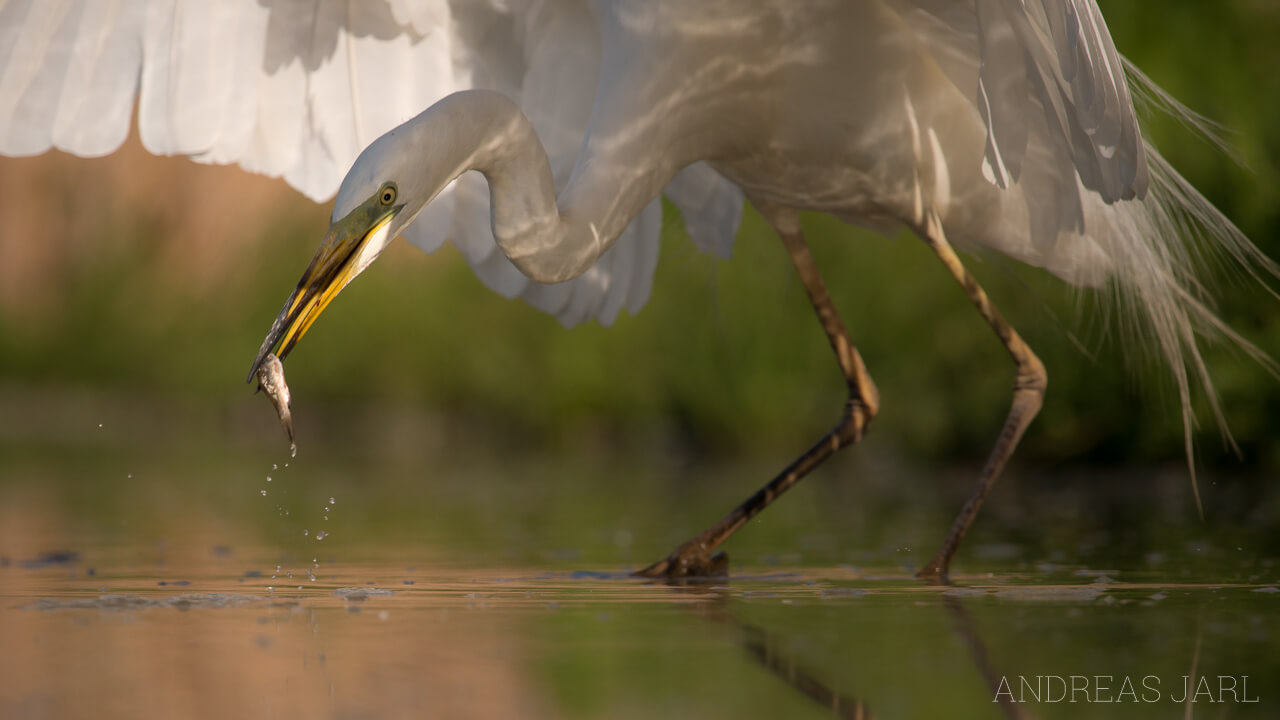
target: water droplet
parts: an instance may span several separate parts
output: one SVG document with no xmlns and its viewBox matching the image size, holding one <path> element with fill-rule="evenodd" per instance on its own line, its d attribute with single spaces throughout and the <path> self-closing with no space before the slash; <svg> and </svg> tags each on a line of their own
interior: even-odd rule
<svg viewBox="0 0 1280 720">
<path fill-rule="evenodd" d="M 316 539 L 318 540 L 322 540 L 326 538 L 327 536 L 327 532 L 323 531 L 318 531 L 316 535 Z"/>
</svg>

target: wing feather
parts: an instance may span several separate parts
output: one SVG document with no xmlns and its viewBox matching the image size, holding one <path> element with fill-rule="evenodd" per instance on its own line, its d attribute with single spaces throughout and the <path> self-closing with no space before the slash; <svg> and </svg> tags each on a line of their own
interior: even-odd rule
<svg viewBox="0 0 1280 720">
<path fill-rule="evenodd" d="M 1030 239 L 1043 250 L 1055 243 L 1060 232 L 1078 233 L 1084 230 L 1085 193 L 1092 191 L 1106 204 L 1145 195 L 1149 182 L 1146 153 L 1122 63 L 1094 0 L 890 0 L 956 87 L 971 98 L 988 131 L 982 169 L 990 182 L 1004 189 L 1016 183 L 1027 205 Z"/>
<path fill-rule="evenodd" d="M 106 27 L 127 37 L 136 35 L 144 16 L 141 4 L 120 0 L 114 2 L 86 2 L 76 33 L 77 40 L 72 49 L 56 112 L 52 118 L 50 144 L 69 152 L 87 156 L 97 156 L 111 152 L 122 144 L 128 133 L 138 81 L 138 69 L 141 63 L 142 49 L 138 42 L 110 42 L 100 34 L 91 34 L 88 30 Z"/>
<path fill-rule="evenodd" d="M 599 302 L 601 306 L 596 316 L 601 324 L 605 326 L 612 325 L 625 302 L 629 287 L 633 280 L 631 269 L 638 267 L 638 246 L 643 244 L 641 234 L 643 222 L 637 217 L 610 249 L 611 257 L 601 264 L 607 271 L 607 285 L 603 288 Z"/>
<path fill-rule="evenodd" d="M 237 164 L 251 171 L 281 178 L 318 202 L 332 196 L 359 151 L 375 138 L 451 92 L 475 86 L 502 91 L 522 104 L 545 144 L 559 185 L 567 180 L 577 156 L 593 102 L 600 55 L 598 32 L 585 0 L 10 0 L 0 3 L 0 154 L 36 154 L 54 147 L 82 155 L 110 153 L 125 140 L 135 103 L 143 145 L 156 154 L 185 154 L 200 162 Z M 496 247 L 490 230 L 488 189 L 480 176 L 470 173 L 452 184 L 403 232 L 407 240 L 430 252 L 447 240 L 455 244 L 483 282 L 507 297 L 519 297 L 571 324 L 595 317 L 607 325 L 623 307 L 636 312 L 650 293 L 659 246 L 661 203 L 655 201 L 636 218 L 612 249 L 584 277 L 554 286 L 537 285 L 520 274 Z M 704 249 L 727 257 L 741 215 L 742 193 L 707 166 L 685 169 L 665 192 L 683 211 L 693 240 Z"/>
<path fill-rule="evenodd" d="M 731 256 L 733 243 L 742 215 L 744 199 L 741 190 L 734 184 L 726 180 L 706 163 L 697 163 L 682 170 L 667 186 L 664 193 L 680 210 L 687 230 L 691 238 L 701 251 L 726 259 Z"/>
<path fill-rule="evenodd" d="M 999 168 L 1007 168 L 1015 180 L 1026 145 L 1026 120 L 1033 98 L 1049 110 L 1054 139 L 1065 148 L 1086 189 L 1097 191 L 1106 202 L 1144 196 L 1149 182 L 1145 151 L 1121 60 L 1094 0 L 976 0 L 980 53 L 978 104 L 988 128 L 987 163 L 998 185 L 1005 186 Z"/>
<path fill-rule="evenodd" d="M 0 77 L 0 127 L 6 146 L 14 155 L 28 155 L 42 152 L 50 146 L 53 121 L 57 115 L 61 86 L 66 78 L 79 18 L 84 8 L 83 1 L 59 0 L 48 2 L 18 0 L 5 5 L 1 11 L 0 57 L 5 59 L 3 73 Z"/>
<path fill-rule="evenodd" d="M 660 235 L 662 223 L 662 209 L 660 201 L 653 201 L 643 210 L 636 220 L 636 256 L 633 261 L 634 267 L 630 270 L 631 281 L 626 291 L 625 306 L 632 314 L 638 312 L 647 301 L 651 293 L 659 252 L 659 243 L 647 241 Z M 729 224 L 736 229 L 737 217 Z"/>
<path fill-rule="evenodd" d="M 984 170 L 990 180 L 1003 189 L 1020 178 L 1023 159 L 1026 153 L 1029 131 L 1024 110 L 1031 93 L 1031 82 L 1028 78 L 1028 51 L 1011 22 L 1005 22 L 1001 13 L 1003 0 L 977 0 L 981 45 L 980 64 L 983 69 L 978 78 L 978 107 L 988 131 Z"/>
</svg>

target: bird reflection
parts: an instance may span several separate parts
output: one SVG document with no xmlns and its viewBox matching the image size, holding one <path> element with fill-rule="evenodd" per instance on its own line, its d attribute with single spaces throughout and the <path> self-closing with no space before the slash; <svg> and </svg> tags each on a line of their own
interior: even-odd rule
<svg viewBox="0 0 1280 720">
<path fill-rule="evenodd" d="M 746 621 L 736 612 L 727 586 L 670 585 L 671 592 L 701 596 L 705 602 L 684 605 L 700 617 L 735 629 L 738 635 L 738 644 L 750 659 L 802 695 L 831 713 L 832 717 L 860 720 L 885 717 L 875 712 L 864 698 L 837 691 L 824 676 L 823 669 L 801 662 L 789 648 L 790 638 L 783 633 L 773 632 L 758 624 Z M 992 659 L 976 622 L 960 600 L 941 593 L 939 598 L 948 615 L 954 634 L 962 640 L 976 669 L 993 697 L 998 697 L 1003 716 L 1012 720 L 1028 720 L 1029 716 L 1020 705 L 996 694 L 1002 675 Z"/>
<path fill-rule="evenodd" d="M 783 650 L 784 645 L 777 636 L 769 633 L 760 627 L 744 623 L 738 623 L 742 633 L 742 647 L 752 659 L 803 695 L 819 705 L 830 710 L 834 717 L 852 720 L 866 720 L 876 717 L 861 699 L 839 693 L 826 684 L 817 674 L 798 662 Z"/>
<path fill-rule="evenodd" d="M 943 594 L 942 600 L 949 613 L 954 631 L 962 640 L 969 652 L 974 664 L 986 683 L 993 697 L 997 699 L 1006 717 L 1012 720 L 1022 720 L 1028 717 L 1019 704 L 1014 702 L 1012 696 L 1006 693 L 999 693 L 1000 680 L 1004 675 L 997 670 L 983 641 L 973 618 L 959 599 Z"/>
</svg>

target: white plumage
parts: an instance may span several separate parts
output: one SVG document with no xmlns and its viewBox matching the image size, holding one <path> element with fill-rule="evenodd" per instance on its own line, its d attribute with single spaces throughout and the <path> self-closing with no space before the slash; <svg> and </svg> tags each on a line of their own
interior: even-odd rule
<svg viewBox="0 0 1280 720">
<path fill-rule="evenodd" d="M 693 241 L 705 251 L 728 256 L 745 196 L 760 205 L 827 212 L 853 223 L 887 231 L 925 228 L 933 217 L 956 245 L 991 248 L 1043 268 L 1078 286 L 1112 287 L 1170 363 L 1190 426 L 1190 378 L 1199 380 L 1221 419 L 1197 345 L 1198 335 L 1226 335 L 1260 358 L 1261 354 L 1215 319 L 1193 263 L 1193 248 L 1222 253 L 1273 273 L 1277 269 L 1143 141 L 1128 83 L 1159 93 L 1118 55 L 1094 0 L 722 0 L 688 1 L 484 0 L 10 0 L 0 5 L 0 152 L 32 155 L 53 147 L 88 156 L 110 152 L 123 142 L 135 101 L 142 140 L 147 149 L 279 176 L 313 199 L 331 197 L 363 148 L 402 122 L 428 123 L 424 109 L 454 91 L 492 89 L 518 103 L 544 151 L 566 220 L 580 220 L 576 247 L 560 246 L 559 269 L 529 272 L 541 235 L 515 232 L 541 228 L 540 218 L 492 208 L 490 188 L 476 171 L 460 175 L 400 231 L 426 252 L 452 241 L 485 284 L 507 297 L 520 297 L 571 325 L 593 317 L 608 325 L 623 307 L 635 312 L 648 298 L 657 255 L 662 191 L 680 208 Z M 403 148 L 387 145 L 367 153 L 361 177 L 335 205 L 334 222 L 375 189 L 379 171 L 421 172 Z M 470 121 L 441 111 L 435 136 L 418 144 L 455 142 Z M 494 242 L 500 219 L 513 235 Z M 1184 110 L 1161 95 L 1164 109 Z"/>
<path fill-rule="evenodd" d="M 0 4 L 0 153 L 31 156 L 54 148 L 85 156 L 109 154 L 124 142 L 136 103 L 142 144 L 154 154 L 190 156 L 198 162 L 237 164 L 250 171 L 281 178 L 317 202 L 331 198 L 359 152 L 373 140 L 450 92 L 477 87 L 497 90 L 517 100 L 538 129 L 560 182 L 566 181 L 580 147 L 592 105 L 601 52 L 594 22 L 585 2 L 394 1 L 260 0 L 12 0 Z M 489 226 L 489 191 L 477 173 L 459 177 L 403 235 L 426 252 L 452 241 L 486 285 L 507 297 L 518 297 L 572 325 L 593 318 L 609 325 L 623 306 L 636 312 L 647 300 L 656 263 L 662 207 L 655 200 L 587 275 L 549 287 L 529 282 L 496 249 Z M 742 199 L 735 187 L 702 165 L 681 175 L 668 194 L 684 214 L 695 242 L 727 254 L 739 221 Z"/>
<path fill-rule="evenodd" d="M 656 265 L 663 193 L 681 209 L 690 236 L 701 249 L 727 257 L 747 198 L 776 230 L 805 286 L 846 380 L 848 395 L 838 425 L 760 491 L 641 575 L 689 576 L 722 571 L 715 547 L 834 452 L 858 441 L 879 406 L 879 394 L 841 321 L 805 241 L 796 210 L 817 211 L 888 233 L 909 227 L 933 250 L 1007 349 L 1016 368 L 1011 407 L 975 489 L 922 577 L 945 580 L 952 556 L 1041 403 L 1048 383 L 1045 368 L 964 268 L 951 245 L 992 249 L 1043 268 L 1078 286 L 1107 288 L 1144 330 L 1135 336 L 1164 354 L 1181 395 L 1188 458 L 1193 474 L 1191 388 L 1200 384 L 1221 427 L 1226 428 L 1198 344 L 1200 336 L 1228 337 L 1275 372 L 1274 364 L 1215 317 L 1195 260 L 1218 253 L 1276 276 L 1280 271 L 1143 141 L 1129 84 L 1196 128 L 1204 125 L 1121 60 L 1094 0 L 298 0 L 10 0 L 0 3 L 0 153 L 33 155 L 53 147 L 88 155 L 110 152 L 124 140 L 135 102 L 145 147 L 280 177 L 317 201 L 336 193 L 330 231 L 264 340 L 249 377 L 278 344 L 283 359 L 333 298 L 400 233 L 427 252 L 452 241 L 484 283 L 506 297 L 520 297 L 571 325 L 593 317 L 605 324 L 646 302 Z"/>
</svg>

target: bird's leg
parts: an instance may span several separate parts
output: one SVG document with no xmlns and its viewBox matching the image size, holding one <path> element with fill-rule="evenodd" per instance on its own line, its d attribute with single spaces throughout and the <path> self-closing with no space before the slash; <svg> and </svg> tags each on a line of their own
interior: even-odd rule
<svg viewBox="0 0 1280 720">
<path fill-rule="evenodd" d="M 1041 407 L 1047 384 L 1047 374 L 1043 364 L 1018 334 L 1003 318 L 991 303 L 987 295 L 965 268 L 947 240 L 937 214 L 930 212 L 925 219 L 925 225 L 916 231 L 933 250 L 962 287 L 979 312 L 991 327 L 1009 352 L 1016 366 L 1012 404 L 995 445 L 970 496 L 958 514 L 941 547 L 927 566 L 917 574 L 921 579 L 942 583 L 947 581 L 950 562 L 966 532 L 978 513 L 984 499 L 1015 449 L 1024 432 Z"/>
<path fill-rule="evenodd" d="M 830 342 L 847 383 L 848 397 L 839 420 L 833 429 L 762 488 L 705 531 L 678 547 L 668 557 L 637 572 L 637 576 L 678 578 L 723 575 L 727 569 L 727 556 L 722 552 L 713 554 L 717 547 L 739 528 L 838 450 L 859 441 L 878 408 L 878 392 L 858 352 L 851 343 L 803 237 L 798 219 L 793 212 L 774 210 L 770 219 L 788 251 Z"/>
</svg>

